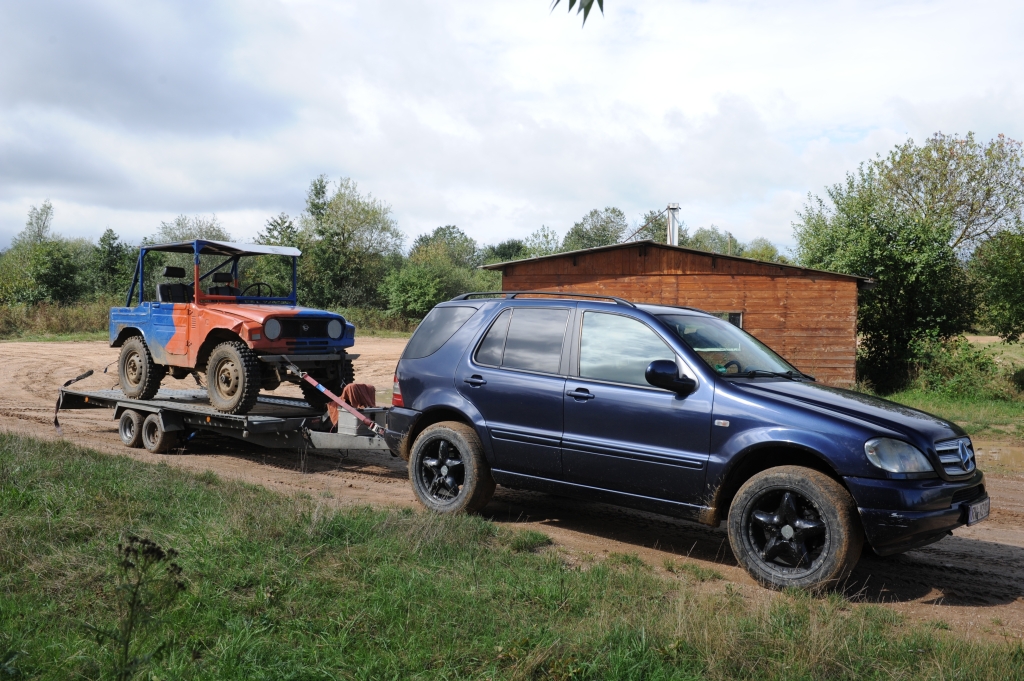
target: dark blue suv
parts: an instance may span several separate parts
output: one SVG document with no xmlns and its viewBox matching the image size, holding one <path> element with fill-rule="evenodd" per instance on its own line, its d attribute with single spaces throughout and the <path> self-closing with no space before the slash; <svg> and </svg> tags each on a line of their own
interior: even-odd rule
<svg viewBox="0 0 1024 681">
<path fill-rule="evenodd" d="M 755 338 L 724 320 L 696 309 L 631 303 L 620 299 L 539 292 L 462 295 L 433 309 L 413 335 L 398 365 L 388 427 L 399 435 L 394 452 L 408 461 L 413 490 L 424 505 L 438 512 L 476 511 L 489 501 L 497 484 L 601 501 L 677 516 L 716 526 L 724 519 L 736 558 L 760 583 L 774 587 L 822 587 L 842 581 L 857 563 L 865 542 L 879 555 L 894 554 L 937 541 L 957 527 L 986 519 L 990 505 L 970 440 L 961 428 L 943 419 L 877 398 L 816 383 Z"/>
</svg>

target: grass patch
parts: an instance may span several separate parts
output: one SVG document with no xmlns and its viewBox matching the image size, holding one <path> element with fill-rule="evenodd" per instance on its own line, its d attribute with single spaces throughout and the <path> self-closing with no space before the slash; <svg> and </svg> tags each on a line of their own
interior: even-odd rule
<svg viewBox="0 0 1024 681">
<path fill-rule="evenodd" d="M 691 562 L 677 563 L 670 559 L 665 559 L 664 566 L 667 571 L 678 576 L 687 576 L 699 582 L 703 582 L 723 580 L 723 576 L 719 571 Z"/>
<path fill-rule="evenodd" d="M 620 555 L 579 568 L 567 566 L 556 553 L 513 550 L 507 531 L 480 518 L 364 508 L 333 510 L 309 496 L 287 496 L 249 485 L 81 449 L 64 442 L 42 442 L 0 432 L 0 673 L 42 679 L 105 678 L 109 658 L 83 624 L 113 627 L 117 600 L 116 544 L 131 533 L 176 549 L 186 587 L 150 634 L 163 652 L 146 669 L 161 679 L 723 679 L 1024 678 L 1024 650 L 1018 645 L 969 642 L 934 627 L 910 625 L 888 608 L 855 606 L 840 597 L 816 598 L 790 591 L 764 599 L 744 599 L 736 589 L 701 591 L 643 568 L 637 556 Z"/>
<path fill-rule="evenodd" d="M 547 534 L 532 530 L 516 531 L 509 543 L 510 548 L 514 551 L 519 552 L 533 552 L 539 549 L 552 544 L 551 538 Z"/>
<path fill-rule="evenodd" d="M 916 389 L 904 391 L 887 396 L 887 399 L 931 413 L 951 421 L 961 426 L 973 437 L 986 437 L 996 439 L 1024 440 L 1024 402 L 1013 400 L 955 398 L 933 392 Z"/>
<path fill-rule="evenodd" d="M 108 299 L 93 302 L 70 305 L 59 305 L 47 303 L 40 303 L 32 305 L 0 305 L 0 340 L 87 340 L 106 339 L 110 307 L 116 303 Z"/>
</svg>

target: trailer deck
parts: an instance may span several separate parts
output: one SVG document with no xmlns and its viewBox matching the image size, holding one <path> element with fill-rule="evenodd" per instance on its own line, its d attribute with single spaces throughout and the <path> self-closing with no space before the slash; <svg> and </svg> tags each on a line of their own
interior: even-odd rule
<svg viewBox="0 0 1024 681">
<path fill-rule="evenodd" d="M 386 442 L 344 411 L 339 411 L 336 429 L 326 412 L 298 399 L 260 395 L 255 406 L 245 415 L 224 414 L 212 407 L 206 391 L 192 390 L 160 390 L 153 399 L 143 400 L 126 397 L 120 389 L 96 390 L 77 390 L 65 387 L 60 390 L 58 410 L 106 408 L 114 410 L 113 419 L 118 420 L 129 409 L 143 416 L 157 414 L 163 431 L 182 431 L 186 441 L 205 430 L 268 448 L 332 450 L 363 450 L 390 451 Z M 363 408 L 362 413 L 377 423 L 384 425 L 387 408 Z"/>
</svg>

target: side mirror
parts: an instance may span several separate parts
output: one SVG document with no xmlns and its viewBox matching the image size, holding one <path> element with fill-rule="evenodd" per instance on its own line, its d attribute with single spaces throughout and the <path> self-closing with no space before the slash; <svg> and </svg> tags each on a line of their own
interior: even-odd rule
<svg viewBox="0 0 1024 681">
<path fill-rule="evenodd" d="M 649 364 L 645 372 L 645 378 L 651 385 L 671 391 L 681 396 L 685 396 L 693 392 L 698 384 L 692 378 L 679 376 L 678 368 L 675 362 L 670 360 L 655 360 Z"/>
</svg>

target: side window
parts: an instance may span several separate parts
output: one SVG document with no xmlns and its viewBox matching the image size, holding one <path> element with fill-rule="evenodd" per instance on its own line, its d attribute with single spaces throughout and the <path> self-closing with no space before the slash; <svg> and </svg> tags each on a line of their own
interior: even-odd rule
<svg viewBox="0 0 1024 681">
<path fill-rule="evenodd" d="M 431 355 L 443 346 L 465 323 L 477 310 L 473 307 L 450 306 L 446 307 L 434 307 L 419 325 L 406 347 L 403 358 L 414 359 L 425 357 Z"/>
<path fill-rule="evenodd" d="M 637 320 L 622 316 L 588 311 L 584 315 L 581 338 L 579 368 L 580 377 L 612 382 L 649 386 L 645 377 L 646 368 L 652 361 L 663 359 L 675 361 L 675 353 L 656 333 L 645 324 Z"/>
<path fill-rule="evenodd" d="M 505 343 L 501 366 L 505 368 L 513 368 L 548 373 L 558 373 L 562 348 L 569 311 L 563 308 L 520 307 L 514 308 Z"/>
<path fill-rule="evenodd" d="M 476 361 L 481 364 L 495 366 L 501 366 L 502 357 L 509 323 L 512 313 L 512 309 L 505 309 L 497 318 L 485 336 L 476 353 Z"/>
</svg>

